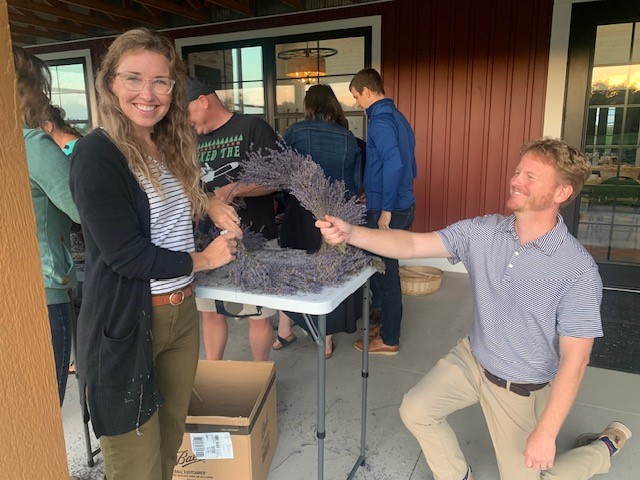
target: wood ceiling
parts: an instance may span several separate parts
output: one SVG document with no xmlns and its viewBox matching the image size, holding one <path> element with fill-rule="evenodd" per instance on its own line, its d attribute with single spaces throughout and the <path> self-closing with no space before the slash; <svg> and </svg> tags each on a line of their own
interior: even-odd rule
<svg viewBox="0 0 640 480">
<path fill-rule="evenodd" d="M 302 12 L 315 9 L 366 3 L 372 0 L 36 0 L 7 0 L 12 41 L 15 45 L 30 46 L 115 35 L 134 27 L 143 26 L 158 30 L 179 27 L 246 19 L 262 16 Z"/>
</svg>

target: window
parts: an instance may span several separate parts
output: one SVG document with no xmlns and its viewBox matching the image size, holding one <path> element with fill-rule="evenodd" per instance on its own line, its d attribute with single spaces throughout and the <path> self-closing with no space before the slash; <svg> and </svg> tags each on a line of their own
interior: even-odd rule
<svg viewBox="0 0 640 480">
<path fill-rule="evenodd" d="M 181 47 L 182 54 L 187 62 L 190 75 L 198 77 L 215 88 L 219 97 L 229 110 L 246 114 L 259 115 L 267 121 L 281 134 L 292 124 L 304 118 L 303 100 L 308 86 L 320 82 L 330 85 L 341 103 L 347 117 L 351 131 L 358 137 L 364 138 L 366 122 L 363 112 L 357 107 L 348 87 L 351 77 L 361 69 L 371 65 L 372 39 L 372 27 L 362 27 L 350 29 L 243 40 Z"/>
<path fill-rule="evenodd" d="M 303 100 L 307 89 L 311 84 L 322 83 L 331 86 L 343 109 L 349 122 L 349 127 L 357 137 L 364 138 L 365 119 L 361 110 L 357 107 L 348 87 L 353 75 L 367 65 L 366 35 L 355 34 L 356 36 L 311 41 L 276 44 L 275 56 L 276 70 L 276 101 L 275 124 L 278 131 L 284 132 L 288 126 L 304 118 Z M 313 68 L 305 72 L 304 68 Z"/>
<path fill-rule="evenodd" d="M 61 52 L 57 54 L 39 55 L 47 64 L 51 73 L 52 86 L 51 97 L 51 103 L 64 110 L 66 121 L 80 132 L 84 134 L 91 130 L 93 123 L 91 113 L 95 109 L 91 107 L 95 102 L 95 97 L 92 78 L 87 75 L 91 68 L 90 56 L 88 51 L 76 51 L 74 52 Z M 60 56 L 66 54 L 65 58 Z"/>
<path fill-rule="evenodd" d="M 640 87 L 640 23 L 620 23 L 622 24 L 598 25 L 597 32 L 592 73 L 585 143 L 585 150 L 591 157 L 594 164 L 602 163 L 607 164 L 640 166 Z"/>
<path fill-rule="evenodd" d="M 265 116 L 265 100 L 263 75 L 262 46 L 250 46 L 246 47 L 214 49 L 191 53 L 186 56 L 189 67 L 189 74 L 201 79 L 213 87 L 221 100 L 230 111 Z"/>
</svg>

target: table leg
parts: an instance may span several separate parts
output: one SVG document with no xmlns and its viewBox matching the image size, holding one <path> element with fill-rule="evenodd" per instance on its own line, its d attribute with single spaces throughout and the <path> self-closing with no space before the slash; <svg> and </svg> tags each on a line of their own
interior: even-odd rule
<svg viewBox="0 0 640 480">
<path fill-rule="evenodd" d="M 365 462 L 366 436 L 367 402 L 367 393 L 369 369 L 369 359 L 368 355 L 369 347 L 369 340 L 368 329 L 369 331 L 370 295 L 369 280 L 363 285 L 363 340 L 362 363 L 362 387 L 361 424 L 361 444 L 360 455 L 349 474 L 347 480 L 353 479 L 359 467 L 364 466 Z"/>
<path fill-rule="evenodd" d="M 318 339 L 317 343 L 318 353 L 317 395 L 317 428 L 318 450 L 318 480 L 323 480 L 324 454 L 325 422 L 325 404 L 326 368 L 325 348 L 326 334 L 326 315 L 320 315 L 318 318 Z"/>
</svg>

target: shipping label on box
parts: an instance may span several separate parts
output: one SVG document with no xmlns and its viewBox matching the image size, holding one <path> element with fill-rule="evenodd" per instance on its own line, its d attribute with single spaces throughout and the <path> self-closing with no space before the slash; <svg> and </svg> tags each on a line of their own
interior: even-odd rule
<svg viewBox="0 0 640 480">
<path fill-rule="evenodd" d="M 220 432 L 215 433 L 190 434 L 192 451 L 197 459 L 234 459 L 233 448 L 231 440 L 231 436 L 229 432 Z"/>
</svg>

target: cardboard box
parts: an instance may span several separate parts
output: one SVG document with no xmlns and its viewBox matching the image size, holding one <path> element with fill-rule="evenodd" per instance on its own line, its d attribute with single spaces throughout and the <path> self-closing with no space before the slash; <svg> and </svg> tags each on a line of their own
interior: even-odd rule
<svg viewBox="0 0 640 480">
<path fill-rule="evenodd" d="M 178 455 L 178 459 L 173 476 L 173 480 L 266 480 L 277 445 L 278 433 L 276 411 L 275 367 L 273 362 L 200 361 L 197 372 L 186 423 L 186 431 Z"/>
</svg>

